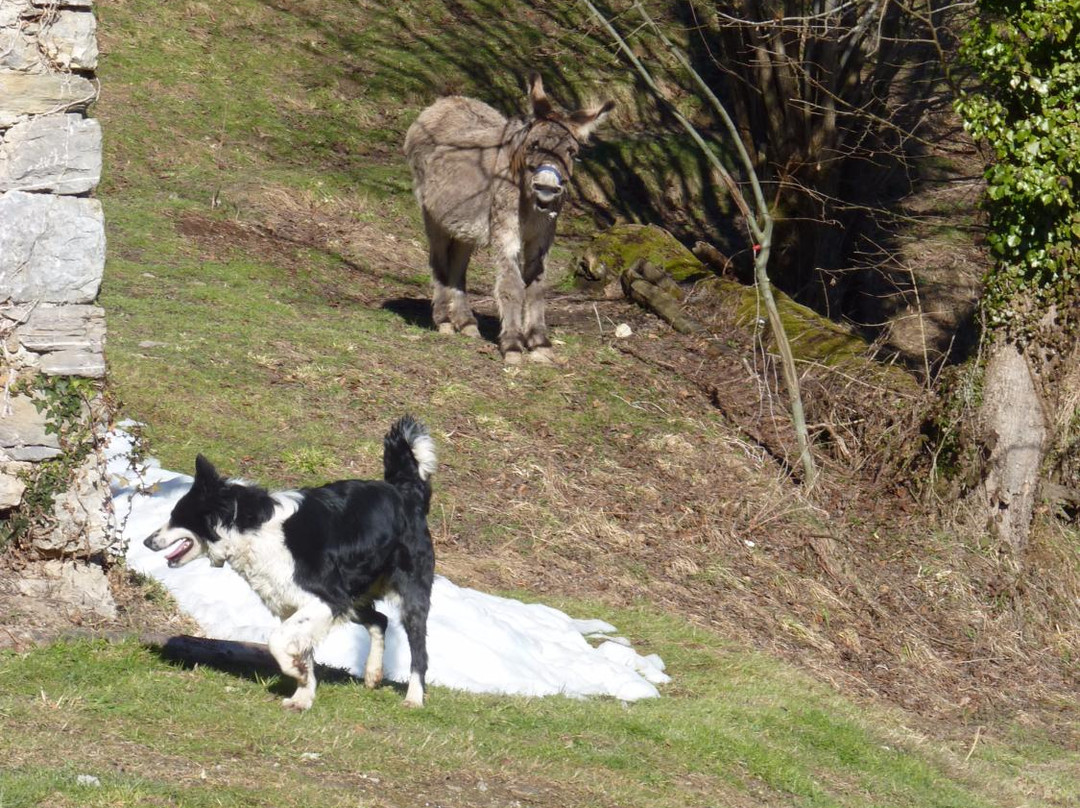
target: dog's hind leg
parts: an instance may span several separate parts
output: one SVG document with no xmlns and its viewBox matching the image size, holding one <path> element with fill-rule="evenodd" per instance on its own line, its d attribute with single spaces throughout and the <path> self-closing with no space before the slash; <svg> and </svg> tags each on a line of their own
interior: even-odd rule
<svg viewBox="0 0 1080 808">
<path fill-rule="evenodd" d="M 368 630 L 370 639 L 370 650 L 365 664 L 364 677 L 365 687 L 374 688 L 380 683 L 383 677 L 383 660 L 385 644 L 385 634 L 388 623 L 386 616 L 376 611 L 374 607 L 370 604 L 364 607 L 357 607 L 357 620 Z"/>
<path fill-rule="evenodd" d="M 284 674 L 295 679 L 297 686 L 293 696 L 283 700 L 283 706 L 290 710 L 305 711 L 313 705 L 316 688 L 315 665 L 313 655 L 314 648 L 328 632 L 334 621 L 330 608 L 319 600 L 298 610 L 271 634 L 268 647 Z"/>
<path fill-rule="evenodd" d="M 425 680 L 428 663 L 426 645 L 427 623 L 429 608 L 429 599 L 425 597 L 409 597 L 407 591 L 403 593 L 401 607 L 402 621 L 409 644 L 411 657 L 410 676 L 404 703 L 407 707 L 422 707 L 424 702 Z"/>
</svg>

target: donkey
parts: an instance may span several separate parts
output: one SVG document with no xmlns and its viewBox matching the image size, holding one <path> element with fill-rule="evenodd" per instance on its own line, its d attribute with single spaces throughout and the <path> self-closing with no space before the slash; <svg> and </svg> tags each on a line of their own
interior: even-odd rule
<svg viewBox="0 0 1080 808">
<path fill-rule="evenodd" d="M 553 358 L 545 320 L 542 282 L 546 256 L 553 242 L 557 217 L 563 205 L 576 153 L 614 106 L 613 101 L 571 113 L 558 112 L 545 93 L 541 77 L 534 73 L 529 79 L 532 116 L 509 119 L 481 101 L 458 96 L 444 97 L 425 109 L 408 130 L 404 145 L 429 244 L 429 261 L 433 276 L 433 321 L 440 332 L 479 336 L 476 320 L 466 301 L 466 270 L 475 248 L 494 244 L 497 266 L 495 293 L 501 323 L 499 347 L 506 364 L 519 364 L 525 351 L 534 360 L 549 364 Z"/>
</svg>

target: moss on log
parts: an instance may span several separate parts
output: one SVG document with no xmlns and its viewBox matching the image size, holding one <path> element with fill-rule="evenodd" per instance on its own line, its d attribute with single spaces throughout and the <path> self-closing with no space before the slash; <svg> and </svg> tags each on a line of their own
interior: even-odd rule
<svg viewBox="0 0 1080 808">
<path fill-rule="evenodd" d="M 615 226 L 594 236 L 577 261 L 577 276 L 585 286 L 621 289 L 627 296 L 652 309 L 684 334 L 698 331 L 697 322 L 685 304 L 687 283 L 693 282 L 695 303 L 710 303 L 735 315 L 736 326 L 748 328 L 758 325 L 767 330 L 768 324 L 756 286 L 748 286 L 731 279 L 717 276 L 688 249 L 662 228 L 652 225 L 627 224 Z M 882 383 L 894 388 L 907 389 L 917 384 L 903 368 L 878 363 L 868 356 L 868 343 L 857 333 L 820 315 L 774 288 L 778 309 L 796 361 L 816 364 L 835 369 L 843 368 L 865 381 Z M 682 320 L 678 325 L 695 324 L 689 327 L 677 327 L 672 316 L 677 310 Z M 649 289 L 644 289 L 643 275 L 647 277 Z M 659 308 L 651 301 L 662 297 Z M 658 271 L 669 279 L 658 277 Z"/>
<path fill-rule="evenodd" d="M 712 274 L 690 251 L 665 230 L 654 225 L 617 225 L 594 236 L 578 263 L 578 274 L 584 281 L 607 282 L 619 279 L 624 272 L 641 260 L 645 260 L 665 271 L 676 283 L 703 278 Z"/>
</svg>

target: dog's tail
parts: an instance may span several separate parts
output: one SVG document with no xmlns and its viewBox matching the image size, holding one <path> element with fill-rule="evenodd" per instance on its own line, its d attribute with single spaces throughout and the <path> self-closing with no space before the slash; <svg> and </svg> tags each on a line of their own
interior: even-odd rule
<svg viewBox="0 0 1080 808">
<path fill-rule="evenodd" d="M 396 487 L 408 499 L 418 499 L 413 504 L 421 507 L 423 514 L 427 514 L 431 492 L 430 478 L 436 470 L 437 461 L 434 443 L 424 425 L 408 414 L 394 423 L 384 438 L 384 479 Z"/>
</svg>

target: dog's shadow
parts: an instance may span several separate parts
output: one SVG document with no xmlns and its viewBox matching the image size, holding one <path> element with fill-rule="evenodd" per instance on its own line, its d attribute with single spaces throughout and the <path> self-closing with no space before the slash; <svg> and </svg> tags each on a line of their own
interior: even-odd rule
<svg viewBox="0 0 1080 808">
<path fill-rule="evenodd" d="M 282 674 L 277 663 L 265 644 L 204 638 L 187 635 L 175 635 L 167 637 L 156 637 L 144 642 L 150 651 L 167 663 L 189 670 L 199 667 L 206 667 L 257 683 L 264 683 L 272 679 L 267 689 L 272 693 L 284 697 L 292 695 L 296 685 L 291 678 Z M 316 664 L 315 676 L 319 684 L 336 683 L 362 683 L 363 679 L 342 669 Z M 384 679 L 379 687 L 389 687 L 404 693 L 406 685 Z"/>
<path fill-rule="evenodd" d="M 435 329 L 431 311 L 431 302 L 427 299 L 401 297 L 388 300 L 382 303 L 382 308 L 393 313 L 402 318 L 407 324 L 431 330 Z M 497 317 L 473 311 L 477 321 L 477 326 L 483 339 L 493 343 L 497 342 L 500 329 L 500 323 Z"/>
</svg>

